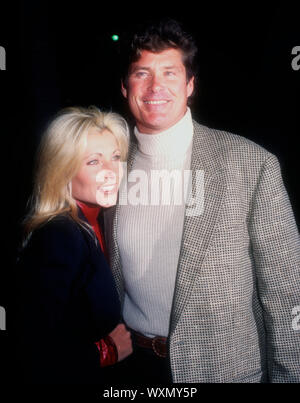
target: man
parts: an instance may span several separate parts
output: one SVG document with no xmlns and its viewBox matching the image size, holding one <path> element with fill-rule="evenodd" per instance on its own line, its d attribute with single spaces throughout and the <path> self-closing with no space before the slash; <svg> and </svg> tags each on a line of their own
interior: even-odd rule
<svg viewBox="0 0 300 403">
<path fill-rule="evenodd" d="M 132 331 L 135 348 L 134 354 L 122 364 L 122 380 L 137 382 L 300 382 L 300 331 L 292 325 L 294 308 L 300 305 L 300 245 L 299 236 L 289 200 L 281 178 L 280 168 L 276 157 L 251 141 L 233 134 L 208 128 L 193 121 L 187 103 L 194 90 L 194 64 L 196 49 L 193 41 L 174 20 L 147 28 L 133 39 L 128 67 L 123 78 L 122 92 L 135 119 L 136 125 L 128 163 L 127 204 L 121 196 L 116 211 L 105 212 L 106 229 L 113 228 L 107 235 L 111 264 L 123 306 L 124 321 Z M 169 203 L 155 202 L 165 186 L 155 187 L 151 181 L 157 172 L 179 172 L 183 175 L 192 170 L 193 192 L 181 203 L 175 202 L 181 184 L 178 180 L 170 190 Z M 138 188 L 135 180 L 139 175 L 141 180 Z M 196 212 L 191 208 L 196 204 Z"/>
</svg>

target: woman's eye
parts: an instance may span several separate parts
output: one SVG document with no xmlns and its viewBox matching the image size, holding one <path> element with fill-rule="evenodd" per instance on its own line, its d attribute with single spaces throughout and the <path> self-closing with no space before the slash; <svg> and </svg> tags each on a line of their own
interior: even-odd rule
<svg viewBox="0 0 300 403">
<path fill-rule="evenodd" d="M 120 160 L 121 156 L 122 155 L 118 154 L 114 156 L 113 155 L 113 160 Z"/>
<path fill-rule="evenodd" d="M 94 160 L 88 161 L 87 165 L 97 165 L 99 161 L 95 159 Z"/>
</svg>

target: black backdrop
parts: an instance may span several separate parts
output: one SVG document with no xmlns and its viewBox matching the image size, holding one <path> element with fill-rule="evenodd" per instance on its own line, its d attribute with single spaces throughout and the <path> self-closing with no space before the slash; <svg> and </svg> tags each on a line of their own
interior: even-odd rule
<svg viewBox="0 0 300 403">
<path fill-rule="evenodd" d="M 299 12 L 295 6 L 254 6 L 252 2 L 242 2 L 234 7 L 226 5 L 219 6 L 202 3 L 175 2 L 117 3 L 112 1 L 56 2 L 26 0 L 0 6 L 0 45 L 6 48 L 6 71 L 0 71 L 1 108 L 0 113 L 2 180 L 1 186 L 2 216 L 2 261 L 0 275 L 0 306 L 6 307 L 10 295 L 9 278 L 10 266 L 14 261 L 19 235 L 20 223 L 25 211 L 32 184 L 33 157 L 42 131 L 50 117 L 62 107 L 72 105 L 86 105 L 94 104 L 105 109 L 112 109 L 127 116 L 127 110 L 121 96 L 118 69 L 119 52 L 130 29 L 136 21 L 143 21 L 152 17 L 165 16 L 176 18 L 195 36 L 199 46 L 199 79 L 192 108 L 193 116 L 205 124 L 240 134 L 260 144 L 278 156 L 281 163 L 284 178 L 292 203 L 299 224 L 300 212 L 297 197 L 299 169 L 298 162 L 300 71 L 292 69 L 292 48 L 300 45 Z M 1 346 L 5 345 L 9 338 L 9 308 L 7 314 L 7 331 L 0 331 Z M 121 39 L 117 42 L 111 41 L 111 34 L 118 34 Z M 0 353 L 3 359 L 5 346 Z"/>
</svg>

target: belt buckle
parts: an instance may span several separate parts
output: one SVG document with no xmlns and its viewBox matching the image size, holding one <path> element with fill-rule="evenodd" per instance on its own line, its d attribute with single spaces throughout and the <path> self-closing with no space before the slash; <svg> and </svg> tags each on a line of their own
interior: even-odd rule
<svg viewBox="0 0 300 403">
<path fill-rule="evenodd" d="M 155 346 L 156 342 L 160 340 L 163 341 L 164 339 L 158 336 L 157 336 L 152 339 L 152 348 L 156 355 L 162 358 L 166 358 L 166 354 L 162 354 L 157 350 Z"/>
</svg>

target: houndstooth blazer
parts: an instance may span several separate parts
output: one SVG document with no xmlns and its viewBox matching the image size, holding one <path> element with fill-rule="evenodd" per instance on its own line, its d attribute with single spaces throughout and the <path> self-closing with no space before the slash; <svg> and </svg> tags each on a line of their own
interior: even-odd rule
<svg viewBox="0 0 300 403">
<path fill-rule="evenodd" d="M 194 122 L 194 132 L 191 170 L 204 170 L 204 210 L 200 216 L 185 216 L 184 226 L 171 314 L 168 344 L 168 357 L 174 382 L 205 382 L 222 383 L 261 382 L 300 382 L 300 330 L 293 325 L 293 313 L 300 305 L 300 240 L 289 199 L 282 181 L 279 164 L 276 157 L 248 139 L 227 132 L 211 129 Z M 110 252 L 111 266 L 122 302 L 124 293 L 120 256 L 116 239 L 119 205 L 104 212 L 106 240 Z M 133 140 L 129 153 L 128 172 L 132 165 L 137 147 Z"/>
</svg>

